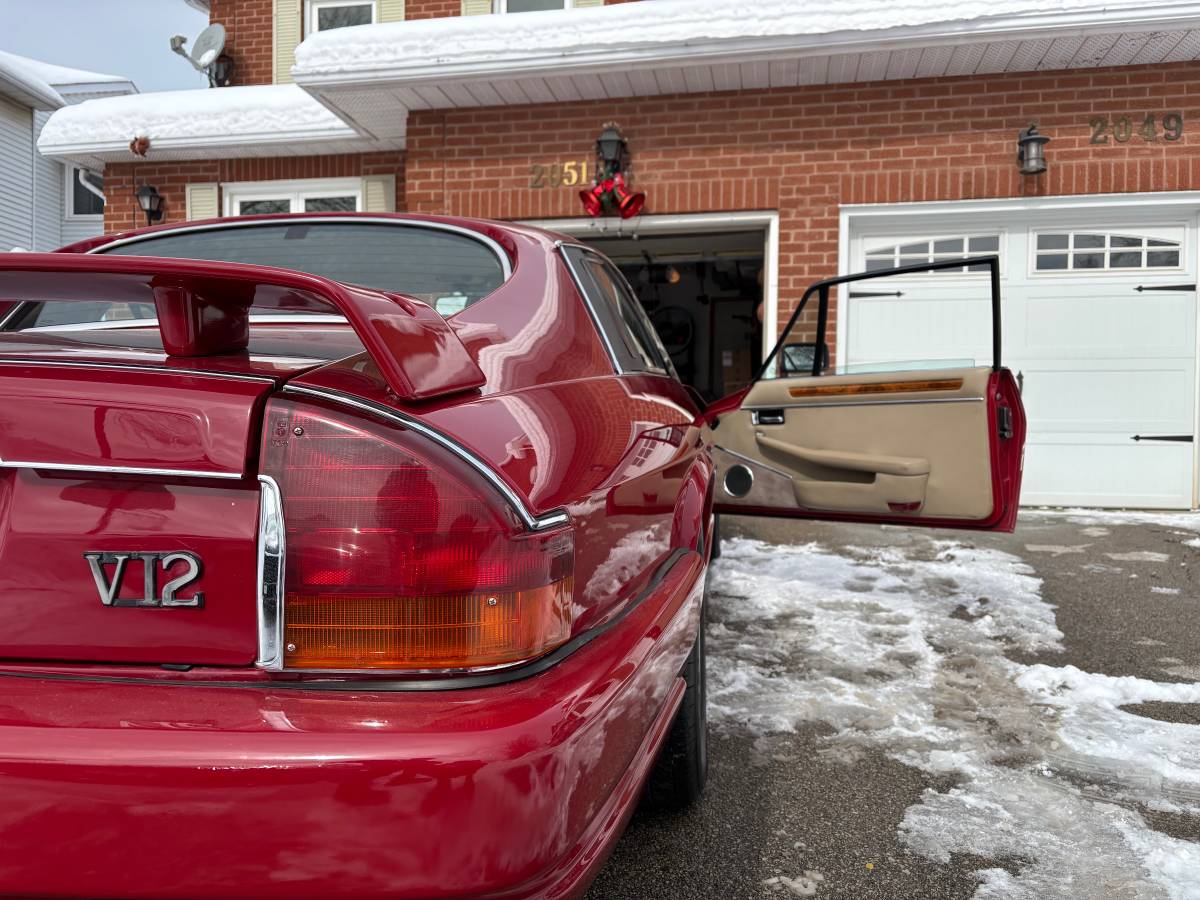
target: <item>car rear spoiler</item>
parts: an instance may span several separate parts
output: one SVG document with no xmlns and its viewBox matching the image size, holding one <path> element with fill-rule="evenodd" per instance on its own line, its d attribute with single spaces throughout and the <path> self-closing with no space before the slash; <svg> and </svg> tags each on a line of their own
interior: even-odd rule
<svg viewBox="0 0 1200 900">
<path fill-rule="evenodd" d="M 170 356 L 197 357 L 245 351 L 249 340 L 249 307 L 299 311 L 335 312 L 344 316 L 399 399 L 413 402 L 482 386 L 486 378 L 446 320 L 425 303 L 408 296 L 343 284 L 315 275 L 265 266 L 198 260 L 123 256 L 13 253 L 0 255 L 0 301 L 99 301 L 154 304 L 164 348 Z"/>
</svg>

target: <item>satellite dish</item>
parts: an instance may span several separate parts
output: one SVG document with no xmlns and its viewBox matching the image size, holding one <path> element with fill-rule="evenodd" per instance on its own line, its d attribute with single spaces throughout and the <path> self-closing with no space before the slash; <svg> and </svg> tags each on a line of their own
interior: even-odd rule
<svg viewBox="0 0 1200 900">
<path fill-rule="evenodd" d="M 224 48 L 226 37 L 224 26 L 215 22 L 203 30 L 196 40 L 191 55 L 194 65 L 200 70 L 205 71 L 217 60 Z"/>
<path fill-rule="evenodd" d="M 226 32 L 224 26 L 218 23 L 213 23 L 204 29 L 197 38 L 190 55 L 185 48 L 187 38 L 178 34 L 170 40 L 171 50 L 187 59 L 195 69 L 206 74 L 214 87 L 217 83 L 214 77 L 214 67 L 222 57 L 226 39 Z"/>
</svg>

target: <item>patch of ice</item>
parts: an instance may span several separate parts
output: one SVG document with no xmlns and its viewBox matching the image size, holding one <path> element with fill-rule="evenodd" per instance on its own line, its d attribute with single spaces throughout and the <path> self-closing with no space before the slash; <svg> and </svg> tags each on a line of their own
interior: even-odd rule
<svg viewBox="0 0 1200 900">
<path fill-rule="evenodd" d="M 1059 545 L 1037 545 L 1029 544 L 1025 545 L 1026 551 L 1038 553 L 1047 553 L 1056 557 L 1068 554 L 1082 554 L 1093 544 L 1089 544 L 1069 546 Z"/>
<path fill-rule="evenodd" d="M 834 553 L 816 544 L 780 548 L 748 540 L 725 541 L 723 558 L 713 566 L 709 632 L 710 713 L 717 729 L 783 734 L 802 723 L 821 722 L 833 727 L 829 751 L 875 750 L 926 772 L 954 777 L 956 786 L 944 792 L 929 790 L 904 815 L 899 838 L 913 852 L 943 863 L 956 853 L 1021 861 L 1015 874 L 999 868 L 982 869 L 976 898 L 1129 898 L 1192 897 L 1200 864 L 1200 847 L 1153 832 L 1131 806 L 1200 814 L 1200 727 L 1139 717 L 1121 707 L 1152 700 L 1200 703 L 1200 687 L 1094 675 L 1070 666 L 1022 665 L 1007 659 L 1006 648 L 1038 653 L 1060 651 L 1062 636 L 1032 570 L 1016 556 L 949 541 L 915 538 L 903 547 L 850 547 Z"/>
<path fill-rule="evenodd" d="M 816 894 L 820 883 L 824 880 L 823 874 L 819 872 L 810 870 L 795 878 L 790 878 L 786 876 L 776 876 L 762 880 L 763 886 L 783 888 L 790 895 L 800 897 L 810 897 Z"/>
<path fill-rule="evenodd" d="M 1165 595 L 1177 595 L 1181 594 L 1181 590 L 1182 589 L 1162 586 L 1154 586 L 1150 587 L 1151 593 Z"/>
<path fill-rule="evenodd" d="M 1169 554 L 1152 551 L 1128 551 L 1130 552 L 1108 553 L 1105 554 L 1106 557 L 1115 561 L 1130 562 L 1143 562 L 1162 563 L 1168 561 L 1170 557 Z"/>
<path fill-rule="evenodd" d="M 1092 527 L 1081 528 L 1081 534 L 1091 537 L 1100 537 L 1109 535 L 1111 533 L 1109 529 L 1101 527 L 1092 526 Z"/>
</svg>

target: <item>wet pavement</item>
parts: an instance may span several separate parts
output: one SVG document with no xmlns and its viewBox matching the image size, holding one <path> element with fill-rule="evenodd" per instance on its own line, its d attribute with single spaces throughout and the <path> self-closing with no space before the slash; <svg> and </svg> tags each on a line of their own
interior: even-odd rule
<svg viewBox="0 0 1200 900">
<path fill-rule="evenodd" d="M 713 695 L 708 793 L 699 807 L 678 816 L 639 811 L 587 899 L 821 897 L 855 898 L 1084 897 L 1200 897 L 1200 699 L 1200 616 L 1200 517 L 1078 512 L 1024 513 L 1013 536 L 728 518 L 722 524 L 726 553 L 715 569 L 709 615 L 710 688 Z"/>
</svg>

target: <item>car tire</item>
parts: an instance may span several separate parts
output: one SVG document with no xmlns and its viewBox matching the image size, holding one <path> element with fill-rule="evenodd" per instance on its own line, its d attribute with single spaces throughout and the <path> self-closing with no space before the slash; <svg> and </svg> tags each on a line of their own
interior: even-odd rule
<svg viewBox="0 0 1200 900">
<path fill-rule="evenodd" d="M 681 704 L 648 781 L 645 798 L 646 804 L 654 810 L 667 812 L 684 810 L 698 801 L 703 794 L 708 768 L 706 667 L 705 660 L 705 600 L 701 607 L 700 629 L 692 649 L 680 673 L 687 685 Z"/>
<path fill-rule="evenodd" d="M 720 515 L 714 515 L 712 529 L 712 545 L 710 559 L 718 559 L 721 555 L 721 540 Z"/>
</svg>

